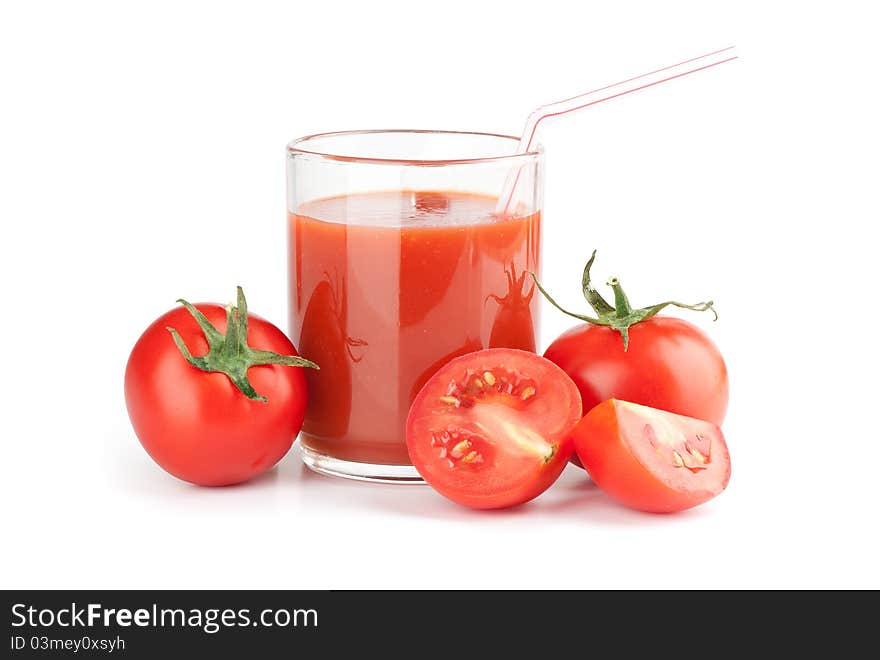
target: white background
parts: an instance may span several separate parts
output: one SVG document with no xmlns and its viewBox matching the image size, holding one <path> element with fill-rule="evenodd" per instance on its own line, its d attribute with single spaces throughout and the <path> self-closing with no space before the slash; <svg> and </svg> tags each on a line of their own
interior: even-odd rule
<svg viewBox="0 0 880 660">
<path fill-rule="evenodd" d="M 879 457 L 877 322 L 878 123 L 876 22 L 855 3 L 688 3 L 445 2 L 5 3 L 0 11 L 0 268 L 2 272 L 2 587 L 406 587 L 880 587 L 877 476 Z M 294 449 L 273 472 L 245 486 L 211 490 L 189 486 L 166 475 L 144 454 L 127 421 L 121 381 L 128 352 L 142 330 L 178 297 L 225 302 L 244 284 L 252 310 L 285 326 L 284 144 L 300 134 L 353 128 L 418 127 L 517 133 L 532 107 L 730 44 L 738 45 L 739 61 L 550 123 L 540 135 L 547 152 L 545 281 L 572 308 L 582 303 L 577 285 L 585 255 L 598 247 L 597 277 L 619 274 L 635 304 L 714 297 L 722 319 L 686 316 L 711 333 L 728 360 L 733 392 L 725 430 L 733 458 L 733 479 L 725 494 L 697 510 L 674 516 L 650 516 L 617 507 L 570 467 L 557 485 L 530 505 L 506 512 L 480 513 L 458 508 L 428 489 L 362 485 L 309 474 Z M 542 348 L 570 323 L 545 308 Z"/>
</svg>

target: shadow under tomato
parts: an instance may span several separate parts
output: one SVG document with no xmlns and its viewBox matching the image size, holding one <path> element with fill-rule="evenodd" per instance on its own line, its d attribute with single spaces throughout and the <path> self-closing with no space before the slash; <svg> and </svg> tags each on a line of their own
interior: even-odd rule
<svg viewBox="0 0 880 660">
<path fill-rule="evenodd" d="M 521 518 L 559 520 L 571 524 L 638 527 L 665 525 L 699 518 L 706 514 L 697 508 L 674 514 L 655 514 L 636 511 L 622 506 L 603 493 L 581 470 L 569 465 L 560 479 L 538 498 L 518 506 L 496 510 L 475 510 L 455 504 L 435 492 L 428 486 L 406 486 L 383 484 L 370 484 L 316 474 L 303 465 L 301 477 L 305 490 L 311 489 L 315 498 L 314 506 L 333 506 L 346 507 L 357 501 L 357 506 L 402 516 L 490 524 L 495 520 L 508 521 Z"/>
<path fill-rule="evenodd" d="M 313 506 L 348 508 L 355 502 L 357 507 L 410 517 L 460 521 L 475 520 L 490 515 L 508 517 L 528 514 L 527 505 L 498 511 L 482 512 L 457 505 L 441 496 L 427 485 L 400 485 L 363 482 L 317 474 L 303 464 L 300 477 L 307 503 L 314 497 Z"/>
<path fill-rule="evenodd" d="M 250 480 L 236 484 L 213 487 L 200 486 L 185 481 L 171 475 L 154 463 L 148 455 L 137 457 L 128 454 L 120 459 L 121 465 L 116 465 L 113 474 L 119 476 L 118 486 L 121 490 L 138 493 L 139 496 L 158 497 L 176 502 L 181 497 L 219 497 L 243 490 L 255 492 L 270 490 L 278 487 L 281 478 L 279 468 L 284 458 L 271 468 Z"/>
</svg>

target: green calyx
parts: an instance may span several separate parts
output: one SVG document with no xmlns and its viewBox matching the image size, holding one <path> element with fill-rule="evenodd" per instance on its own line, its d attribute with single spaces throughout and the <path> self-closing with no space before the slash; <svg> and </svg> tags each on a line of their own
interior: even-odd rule
<svg viewBox="0 0 880 660">
<path fill-rule="evenodd" d="M 592 284 L 590 271 L 596 256 L 595 249 L 584 269 L 582 281 L 583 295 L 595 312 L 596 317 L 577 314 L 562 308 L 541 285 L 534 273 L 530 273 L 540 291 L 551 304 L 565 314 L 591 324 L 609 327 L 620 333 L 623 339 L 624 351 L 628 350 L 629 338 L 629 330 L 631 326 L 654 316 L 667 306 L 672 306 L 697 311 L 711 311 L 716 321 L 718 317 L 712 301 L 703 302 L 691 305 L 673 301 L 668 301 L 646 307 L 633 309 L 617 277 L 610 278 L 607 283 L 612 289 L 614 294 L 614 305 L 609 304 L 598 292 Z"/>
<path fill-rule="evenodd" d="M 208 354 L 200 357 L 194 357 L 178 333 L 174 328 L 167 327 L 184 358 L 193 366 L 203 371 L 224 373 L 230 380 L 248 399 L 264 402 L 268 400 L 256 392 L 247 377 L 247 371 L 252 366 L 276 364 L 286 366 L 320 369 L 315 363 L 297 356 L 288 356 L 252 348 L 247 344 L 248 322 L 247 303 L 242 289 L 239 285 L 237 289 L 237 305 L 226 305 L 226 335 L 220 333 L 204 314 L 188 302 L 182 299 L 178 300 L 194 318 L 203 332 L 209 346 Z"/>
</svg>

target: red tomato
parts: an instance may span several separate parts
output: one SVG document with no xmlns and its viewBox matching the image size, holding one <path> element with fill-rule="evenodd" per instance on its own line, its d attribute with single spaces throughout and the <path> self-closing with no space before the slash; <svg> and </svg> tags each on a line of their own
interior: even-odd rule
<svg viewBox="0 0 880 660">
<path fill-rule="evenodd" d="M 581 417 L 580 397 L 573 382 L 554 364 L 532 353 L 513 349 L 487 349 L 454 359 L 429 379 L 416 398 L 409 412 L 406 437 L 409 456 L 423 478 L 441 494 L 460 504 L 476 508 L 502 508 L 527 502 L 546 490 L 558 477 L 574 450 L 568 433 Z"/>
<path fill-rule="evenodd" d="M 587 324 L 577 326 L 564 333 L 548 347 L 544 356 L 562 368 L 574 380 L 580 392 L 585 413 L 606 399 L 616 398 L 720 424 L 724 418 L 728 403 L 728 376 L 724 361 L 718 349 L 705 333 L 687 321 L 673 317 L 655 316 L 630 326 L 629 343 L 626 352 L 619 332 L 611 327 Z"/>
<path fill-rule="evenodd" d="M 729 387 L 726 366 L 716 346 L 704 333 L 691 324 L 678 318 L 657 316 L 658 312 L 669 306 L 698 311 L 711 311 L 717 318 L 712 301 L 686 304 L 671 300 L 641 308 L 633 308 L 617 276 L 607 281 L 614 294 L 613 305 L 603 298 L 592 283 L 591 271 L 596 255 L 594 250 L 584 269 L 581 284 L 583 294 L 595 315 L 586 316 L 563 309 L 535 279 L 536 285 L 550 303 L 564 313 L 586 322 L 567 331 L 549 346 L 544 356 L 558 365 L 574 380 L 580 392 L 585 414 L 601 402 L 613 398 L 629 401 L 721 424 L 726 413 Z M 580 462 L 575 456 L 571 461 L 580 466 Z"/>
<path fill-rule="evenodd" d="M 161 316 L 145 330 L 132 350 L 125 373 L 125 398 L 130 418 L 140 442 L 152 458 L 169 473 L 183 480 L 206 486 L 222 486 L 246 481 L 274 466 L 290 448 L 302 424 L 306 402 L 306 384 L 302 369 L 280 364 L 260 364 L 246 368 L 243 386 L 266 401 L 247 397 L 225 373 L 204 371 L 190 363 L 175 343 L 169 329 L 174 328 L 197 362 L 209 352 L 209 343 L 204 331 L 186 308 L 178 307 Z M 240 344 L 246 341 L 257 362 L 284 358 L 291 365 L 307 366 L 297 355 L 294 346 L 278 328 L 256 315 L 247 315 L 247 328 L 235 321 L 244 331 Z M 222 305 L 199 303 L 196 307 L 220 333 L 227 333 L 227 313 Z"/>
<path fill-rule="evenodd" d="M 578 457 L 596 484 L 615 499 L 632 508 L 650 512 L 676 512 L 698 505 L 716 496 L 726 488 L 731 474 L 730 458 L 723 434 L 716 424 L 614 399 L 604 402 L 593 408 L 574 429 L 571 434 Z"/>
</svg>

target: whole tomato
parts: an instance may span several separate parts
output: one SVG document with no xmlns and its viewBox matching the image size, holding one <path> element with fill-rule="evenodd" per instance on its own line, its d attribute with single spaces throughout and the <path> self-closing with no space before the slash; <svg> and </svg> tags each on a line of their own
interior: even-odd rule
<svg viewBox="0 0 880 660">
<path fill-rule="evenodd" d="M 714 343 L 698 328 L 684 320 L 672 317 L 657 316 L 631 326 L 628 350 L 624 351 L 619 333 L 611 328 L 586 324 L 575 327 L 564 333 L 549 346 L 544 356 L 562 368 L 579 387 L 585 412 L 611 398 L 639 404 L 714 423 L 719 426 L 724 418 L 728 403 L 728 377 L 724 361 Z"/>
<path fill-rule="evenodd" d="M 548 300 L 561 311 L 586 322 L 565 332 L 550 345 L 544 355 L 563 369 L 577 385 L 582 397 L 584 414 L 600 403 L 613 398 L 667 411 L 720 425 L 726 413 L 729 388 L 726 366 L 718 349 L 705 333 L 692 324 L 682 319 L 656 315 L 663 307 L 673 306 L 699 311 L 714 311 L 712 301 L 691 305 L 670 301 L 638 309 L 632 308 L 616 277 L 608 281 L 615 294 L 614 306 L 603 299 L 591 284 L 590 269 L 595 257 L 595 251 L 585 267 L 582 284 L 585 297 L 596 313 L 595 317 L 577 315 L 563 309 L 541 288 Z"/>
<path fill-rule="evenodd" d="M 125 375 L 125 399 L 132 425 L 144 449 L 167 472 L 185 481 L 204 486 L 232 485 L 251 479 L 275 465 L 289 450 L 302 424 L 306 402 L 306 382 L 301 368 L 318 366 L 297 356 L 294 346 L 278 328 L 256 315 L 249 315 L 243 293 L 239 287 L 237 306 L 212 304 L 182 305 L 162 315 L 145 330 L 130 353 Z"/>
</svg>

